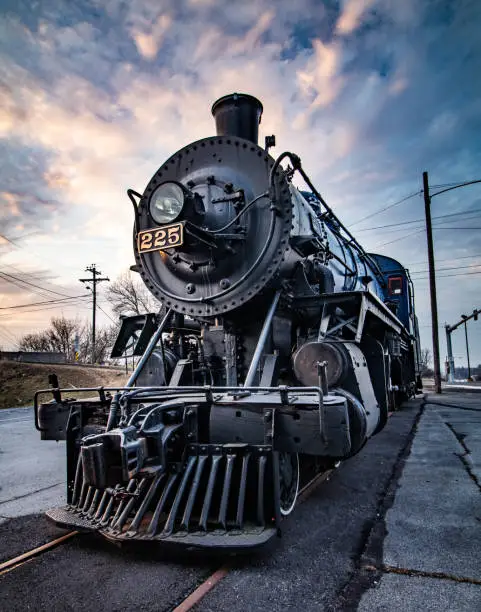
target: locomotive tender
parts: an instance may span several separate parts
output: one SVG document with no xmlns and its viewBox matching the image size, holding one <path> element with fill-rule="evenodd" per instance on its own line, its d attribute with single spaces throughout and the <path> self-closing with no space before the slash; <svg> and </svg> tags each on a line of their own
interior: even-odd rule
<svg viewBox="0 0 481 612">
<path fill-rule="evenodd" d="M 67 507 L 50 510 L 47 515 L 58 524 L 95 531 L 114 541 L 149 540 L 192 547 L 246 548 L 263 544 L 279 531 L 281 519 L 293 511 L 301 484 L 359 452 L 369 438 L 384 428 L 390 411 L 415 392 L 418 344 L 412 285 L 408 273 L 398 262 L 386 256 L 366 253 L 331 210 L 308 178 L 297 155 L 287 152 L 274 159 L 267 152 L 276 139 L 267 136 L 264 150 L 257 143 L 262 104 L 247 94 L 231 94 L 216 101 L 212 108 L 218 135 L 187 145 L 162 164 L 141 195 L 129 189 L 135 215 L 134 236 L 135 270 L 162 305 L 161 312 L 124 318 L 112 355 L 122 356 L 130 339 L 135 338 L 135 354 L 142 357 L 124 389 L 97 389 L 98 398 L 71 399 L 52 376 L 52 388 L 35 394 L 35 421 L 43 439 L 62 439 L 67 441 Z M 291 181 L 298 174 L 309 190 L 300 192 Z M 39 402 L 44 393 L 54 394 L 52 401 Z"/>
</svg>

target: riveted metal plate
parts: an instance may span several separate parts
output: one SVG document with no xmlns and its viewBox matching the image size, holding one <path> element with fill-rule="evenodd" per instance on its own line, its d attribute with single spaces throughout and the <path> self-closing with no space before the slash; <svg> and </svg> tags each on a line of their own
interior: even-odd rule
<svg viewBox="0 0 481 612">
<path fill-rule="evenodd" d="M 184 245 L 164 251 L 139 253 L 134 247 L 137 266 L 148 289 L 169 308 L 191 316 L 215 316 L 238 308 L 253 298 L 267 285 L 278 269 L 288 248 L 292 219 L 292 206 L 288 183 L 281 168 L 277 170 L 275 177 L 276 196 L 275 211 L 268 197 L 261 198 L 235 223 L 228 228 L 220 241 L 208 232 L 215 231 L 230 223 L 248 203 L 258 196 L 269 191 L 269 173 L 275 161 L 263 149 L 249 141 L 234 137 L 220 137 L 216 136 L 192 143 L 177 152 L 158 170 L 149 183 L 139 204 L 139 232 L 155 227 L 148 210 L 151 194 L 161 183 L 168 181 L 179 181 L 201 197 L 206 212 L 201 227 L 208 230 L 204 235 L 195 227 L 189 235 L 188 222 L 184 229 Z M 240 204 L 225 193 L 232 188 L 244 192 L 244 204 Z"/>
</svg>

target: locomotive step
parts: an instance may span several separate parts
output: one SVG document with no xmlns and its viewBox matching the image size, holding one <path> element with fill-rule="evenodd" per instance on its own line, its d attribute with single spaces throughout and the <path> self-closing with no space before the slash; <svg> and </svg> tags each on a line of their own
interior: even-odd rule
<svg viewBox="0 0 481 612">
<path fill-rule="evenodd" d="M 60 528 L 71 528 L 78 531 L 95 532 L 113 542 L 120 543 L 154 541 L 158 543 L 174 545 L 180 547 L 203 549 L 209 549 L 216 548 L 224 550 L 233 550 L 252 549 L 264 546 L 278 534 L 278 529 L 273 527 L 261 528 L 254 525 L 246 525 L 242 531 L 224 531 L 218 530 L 211 532 L 198 531 L 190 532 L 178 532 L 170 536 L 159 534 L 155 536 L 138 535 L 131 537 L 124 533 L 113 534 L 109 529 L 100 529 L 87 519 L 76 514 L 67 508 L 52 508 L 45 513 L 48 519 Z"/>
</svg>

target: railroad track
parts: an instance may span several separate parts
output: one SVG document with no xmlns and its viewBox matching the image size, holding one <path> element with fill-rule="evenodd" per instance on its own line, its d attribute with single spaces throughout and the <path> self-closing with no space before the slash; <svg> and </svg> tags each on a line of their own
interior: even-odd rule
<svg viewBox="0 0 481 612">
<path fill-rule="evenodd" d="M 33 549 L 0 564 L 0 576 L 5 574 L 41 555 L 48 551 L 61 545 L 79 533 L 78 531 L 70 531 L 60 537 L 41 546 Z"/>
<path fill-rule="evenodd" d="M 229 572 L 231 568 L 227 563 L 218 569 L 205 580 L 179 604 L 170 612 L 188 612 L 203 599 L 203 597 L 217 585 Z M 316 488 L 322 483 L 328 480 L 333 470 L 329 470 L 317 475 L 303 487 L 298 494 L 298 503 L 303 503 Z"/>
<path fill-rule="evenodd" d="M 4 562 L 0 564 L 0 577 L 16 569 L 53 549 L 62 545 L 78 535 L 80 532 L 74 530 L 64 534 L 58 538 Z M 224 564 L 207 578 L 202 583 L 170 611 L 175 612 L 188 612 L 211 590 L 228 574 L 231 568 L 228 564 Z M 317 475 L 305 485 L 301 489 L 298 494 L 298 503 L 300 504 L 304 502 L 314 490 L 329 478 L 334 470 L 329 470 Z"/>
</svg>

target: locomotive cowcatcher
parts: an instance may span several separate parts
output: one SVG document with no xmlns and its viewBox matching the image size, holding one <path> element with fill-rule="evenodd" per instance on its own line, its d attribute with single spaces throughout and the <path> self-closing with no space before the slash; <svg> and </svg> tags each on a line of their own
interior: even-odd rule
<svg viewBox="0 0 481 612">
<path fill-rule="evenodd" d="M 263 105 L 251 95 L 233 94 L 217 99 L 212 108 L 218 135 L 193 142 L 172 155 L 153 176 L 143 194 L 127 191 L 134 208 L 134 269 L 159 302 L 159 312 L 124 318 L 111 356 L 121 357 L 130 341 L 140 361 L 123 389 L 89 389 L 95 397 L 77 400 L 72 389 L 60 389 L 54 375 L 52 388 L 35 393 L 35 424 L 44 440 L 67 440 L 67 506 L 46 512 L 59 525 L 95 531 L 114 541 L 153 541 L 191 547 L 248 548 L 264 544 L 279 531 L 283 519 L 293 511 L 302 484 L 358 453 L 367 441 L 385 426 L 389 413 L 416 391 L 418 337 L 411 278 L 401 264 L 387 256 L 367 253 L 340 221 L 310 181 L 297 155 L 286 151 L 275 159 L 268 153 L 276 138 L 267 136 L 265 149 L 256 144 Z M 306 191 L 295 187 L 292 179 L 304 183 Z"/>
</svg>

